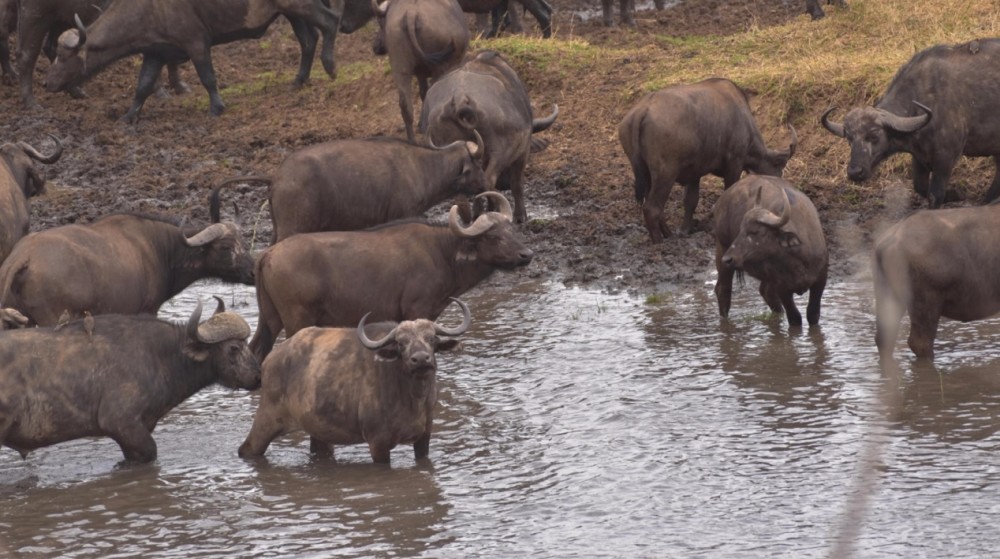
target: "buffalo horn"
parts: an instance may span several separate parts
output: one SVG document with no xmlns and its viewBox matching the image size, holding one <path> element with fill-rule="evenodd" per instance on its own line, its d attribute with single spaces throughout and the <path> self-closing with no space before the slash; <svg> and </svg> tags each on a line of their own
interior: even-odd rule
<svg viewBox="0 0 1000 559">
<path fill-rule="evenodd" d="M 377 17 L 385 17 L 387 12 L 388 4 L 388 0 L 383 1 L 385 2 L 380 3 L 376 0 L 371 0 L 372 7 L 373 11 Z"/>
<path fill-rule="evenodd" d="M 186 238 L 187 245 L 193 247 L 203 246 L 223 236 L 227 231 L 227 225 L 220 223 L 216 223 L 211 225 L 210 225 L 190 238 Z"/>
<path fill-rule="evenodd" d="M 494 191 L 488 191 L 479 194 L 474 197 L 474 201 L 476 199 L 485 198 L 493 200 L 496 204 L 497 208 L 495 211 L 499 213 L 509 221 L 513 221 L 513 212 L 510 204 L 506 197 L 498 192 Z"/>
<path fill-rule="evenodd" d="M 79 35 L 79 40 L 74 48 L 81 48 L 86 43 L 87 37 L 86 29 L 81 20 L 78 14 L 74 13 L 74 19 Z"/>
<path fill-rule="evenodd" d="M 251 331 L 249 326 L 239 314 L 232 312 L 221 312 L 214 315 L 196 328 L 196 339 L 203 343 L 212 344 L 227 340 L 239 340 L 244 339 L 250 335 Z"/>
<path fill-rule="evenodd" d="M 483 234 L 496 224 L 498 218 L 493 214 L 500 214 L 500 218 L 512 222 L 513 214 L 509 201 L 500 193 L 493 191 L 488 191 L 476 195 L 473 200 L 484 198 L 493 199 L 498 207 L 497 211 L 484 213 L 474 220 L 472 224 L 467 227 L 462 227 L 457 204 L 453 205 L 449 213 L 449 229 L 457 236 L 461 238 L 474 238 Z"/>
<path fill-rule="evenodd" d="M 779 229 L 789 221 L 790 217 L 790 204 L 787 193 L 784 187 L 779 185 L 778 187 L 782 195 L 782 208 L 780 216 L 768 210 L 762 211 L 760 216 L 757 217 L 757 221 L 761 224 Z M 759 207 L 761 200 L 762 186 L 758 189 L 756 203 Z"/>
<path fill-rule="evenodd" d="M 459 305 L 463 312 L 463 321 L 458 327 L 451 329 L 446 327 L 435 322 L 435 332 L 440 335 L 451 336 L 458 336 L 465 333 L 471 325 L 471 314 L 467 304 L 460 300 L 452 297 L 450 299 Z"/>
<path fill-rule="evenodd" d="M 25 142 L 22 141 L 17 144 L 20 149 L 33 159 L 45 164 L 52 164 L 59 160 L 63 152 L 63 146 L 56 136 L 49 134 L 49 136 L 54 142 L 56 146 L 56 149 L 54 153 L 48 156 L 43 155 L 33 147 Z"/>
<path fill-rule="evenodd" d="M 829 120 L 829 115 L 836 110 L 836 107 L 831 107 L 821 116 L 821 122 L 824 127 L 833 134 L 842 138 L 846 137 L 846 135 L 843 124 L 835 122 Z"/>
<path fill-rule="evenodd" d="M 186 331 L 189 338 L 197 340 L 198 338 L 198 324 L 200 320 L 202 312 L 202 304 L 200 298 L 195 309 L 188 321 Z"/>
<path fill-rule="evenodd" d="M 220 313 L 225 312 L 225 304 L 223 298 L 214 294 L 213 298 L 217 299 L 217 307 L 214 313 L 213 312 L 213 316 Z"/>
<path fill-rule="evenodd" d="M 554 104 L 552 113 L 547 117 L 532 120 L 532 133 L 540 132 L 549 128 L 555 121 L 559 113 L 559 109 L 557 104 Z"/>
<path fill-rule="evenodd" d="M 465 144 L 466 142 L 462 140 L 457 140 L 449 143 L 443 146 L 438 146 L 434 143 L 432 138 L 429 136 L 427 136 L 427 140 L 428 146 L 436 150 L 448 150 L 453 148 L 457 146 Z"/>
<path fill-rule="evenodd" d="M 481 134 L 477 130 L 473 129 L 472 131 L 476 140 L 474 150 L 470 141 L 468 144 L 468 149 L 471 157 L 475 159 L 481 159 L 485 152 L 485 144 Z"/>
<path fill-rule="evenodd" d="M 367 337 L 364 328 L 366 320 L 371 313 L 369 312 L 364 315 L 358 325 L 357 330 L 357 335 L 362 345 L 369 349 L 374 350 L 380 349 L 393 342 L 395 338 L 396 331 L 398 326 L 393 328 L 386 336 L 379 340 L 372 340 Z"/>
<path fill-rule="evenodd" d="M 791 139 L 790 144 L 787 151 L 789 159 L 794 156 L 797 146 L 797 135 L 794 127 L 789 123 L 788 126 L 790 133 Z"/>
<path fill-rule="evenodd" d="M 933 113 L 928 107 L 914 100 L 914 104 L 924 111 L 925 114 L 909 117 L 903 117 L 887 111 L 880 111 L 882 121 L 889 127 L 898 132 L 909 133 L 918 130 L 927 124 L 931 120 Z"/>
</svg>

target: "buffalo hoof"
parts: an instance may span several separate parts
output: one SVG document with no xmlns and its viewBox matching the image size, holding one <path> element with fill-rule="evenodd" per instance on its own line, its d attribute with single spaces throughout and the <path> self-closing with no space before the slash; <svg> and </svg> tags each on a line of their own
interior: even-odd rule
<svg viewBox="0 0 1000 559">
<path fill-rule="evenodd" d="M 217 104 L 211 105 L 210 112 L 211 116 L 217 117 L 221 115 L 225 110 L 225 105 L 221 102 Z"/>
<path fill-rule="evenodd" d="M 130 125 L 136 125 L 139 119 L 137 112 L 130 111 L 123 115 L 120 120 L 124 123 Z"/>
<path fill-rule="evenodd" d="M 324 68 L 331 80 L 335 80 L 337 76 L 337 70 L 335 61 L 332 56 L 321 56 L 321 61 Z"/>
<path fill-rule="evenodd" d="M 171 83 L 171 88 L 175 94 L 179 95 L 183 95 L 192 92 L 191 88 L 185 81 L 179 81 L 175 83 Z"/>
<path fill-rule="evenodd" d="M 87 99 L 87 94 L 83 90 L 83 89 L 78 86 L 74 86 L 67 89 L 70 96 L 74 99 Z"/>
</svg>

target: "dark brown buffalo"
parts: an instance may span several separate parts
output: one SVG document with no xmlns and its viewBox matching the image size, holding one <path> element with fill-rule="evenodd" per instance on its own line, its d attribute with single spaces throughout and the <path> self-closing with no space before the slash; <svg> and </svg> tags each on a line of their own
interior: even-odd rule
<svg viewBox="0 0 1000 559">
<path fill-rule="evenodd" d="M 228 179 L 213 190 L 212 207 L 213 222 L 218 220 L 218 193 L 220 188 L 235 182 L 264 182 L 270 184 L 269 198 L 273 223 L 274 243 L 303 232 L 358 230 L 401 218 L 418 216 L 431 207 L 450 197 L 460 194 L 475 195 L 485 190 L 486 184 L 480 163 L 484 150 L 483 139 L 476 134 L 476 142 L 456 142 L 440 148 L 421 147 L 396 138 L 374 138 L 355 140 L 341 140 L 313 145 L 294 152 L 285 159 L 272 177 L 248 177 Z"/>
<path fill-rule="evenodd" d="M 871 177 L 879 163 L 892 154 L 903 152 L 912 154 L 913 184 L 917 193 L 927 198 L 932 209 L 959 196 L 947 189 L 952 170 L 961 156 L 991 156 L 998 168 L 984 201 L 990 201 L 1000 195 L 1000 124 L 995 117 L 1000 111 L 1000 39 L 983 39 L 953 46 L 934 46 L 918 53 L 898 71 L 884 95 L 872 107 L 854 108 L 846 115 L 843 124 L 830 121 L 831 107 L 822 117 L 821 122 L 832 133 L 849 141 L 851 150 L 847 173 L 849 180 L 861 182 Z"/>
<path fill-rule="evenodd" d="M 11 143 L 0 145 L 0 262 L 6 259 L 17 242 L 28 233 L 30 216 L 27 199 L 45 193 L 45 180 L 33 165 L 35 161 L 46 164 L 52 164 L 59 160 L 62 153 L 62 145 L 56 137 L 50 136 L 56 145 L 55 150 L 51 155 L 45 156 L 25 142 Z"/>
<path fill-rule="evenodd" d="M 373 8 L 379 24 L 379 29 L 374 48 L 376 54 L 388 54 L 394 82 L 399 94 L 399 104 L 408 140 L 414 144 L 412 84 L 413 77 L 417 79 L 420 99 L 424 100 L 431 80 L 435 80 L 460 64 L 468 47 L 470 35 L 463 13 L 456 0 L 385 0 L 380 4 L 376 4 L 377 0 L 372 0 Z"/>
<path fill-rule="evenodd" d="M 225 281 L 247 284 L 253 284 L 253 261 L 245 247 L 238 228 L 230 223 L 215 223 L 201 230 L 184 229 L 162 220 L 130 215 L 113 215 L 87 225 L 68 225 L 45 230 L 22 239 L 0 267 L 0 299 L 5 306 L 15 308 L 30 318 L 34 324 L 48 326 L 56 324 L 65 311 L 72 318 L 82 317 L 85 311 L 94 314 L 155 314 L 161 304 L 198 279 L 215 276 Z"/>
<path fill-rule="evenodd" d="M 524 85 L 503 57 L 495 51 L 482 51 L 455 70 L 442 77 L 429 88 L 422 109 L 421 121 L 427 124 L 427 138 L 436 143 L 473 139 L 473 133 L 480 132 L 485 143 L 488 162 L 485 169 L 487 187 L 513 191 L 515 222 L 521 223 L 526 221 L 523 187 L 524 174 L 531 146 L 532 133 L 547 129 L 555 120 L 559 110 L 556 105 L 551 115 L 543 119 L 534 119 L 528 94 Z"/>
<path fill-rule="evenodd" d="M 760 174 L 780 176 L 796 147 L 795 131 L 791 129 L 792 143 L 786 151 L 775 151 L 767 148 L 752 115 L 746 93 L 731 81 L 720 78 L 712 78 L 693 84 L 674 85 L 645 96 L 626 115 L 618 126 L 619 138 L 635 174 L 635 196 L 642 208 L 645 224 L 653 242 L 659 242 L 671 233 L 663 218 L 663 209 L 675 182 L 685 186 L 683 232 L 690 233 L 694 227 L 693 215 L 699 198 L 700 179 L 706 174 L 721 176 L 727 189 L 739 179 L 744 171 Z"/>
<path fill-rule="evenodd" d="M 41 108 L 33 96 L 32 85 L 32 78 L 38 55 L 44 51 L 49 60 L 56 60 L 56 40 L 61 33 L 75 26 L 74 15 L 78 15 L 82 22 L 86 24 L 95 19 L 112 0 L 19 0 L 0 0 L 0 10 L 5 2 L 16 7 L 17 11 L 16 21 L 18 26 L 17 45 L 17 63 L 21 101 L 24 106 L 30 108 Z M 180 94 L 187 90 L 187 86 L 180 78 L 176 64 L 169 64 L 168 69 L 171 87 Z M 81 98 L 85 96 L 80 86 L 72 86 L 66 89 L 75 98 Z"/>
<path fill-rule="evenodd" d="M 308 77 L 316 42 L 309 45 L 308 40 L 313 37 L 309 25 L 322 29 L 324 42 L 321 58 L 325 69 L 332 78 L 336 76 L 333 47 L 341 12 L 334 12 L 320 0 L 130 0 L 112 3 L 87 29 L 77 18 L 76 27 L 59 36 L 57 59 L 46 73 L 45 88 L 51 92 L 81 84 L 113 62 L 129 55 L 142 54 L 143 58 L 133 105 L 122 119 L 134 123 L 147 97 L 154 92 L 157 78 L 165 64 L 191 60 L 200 79 L 210 97 L 210 114 L 219 115 L 224 111 L 224 104 L 218 91 L 210 46 L 260 36 L 279 15 L 287 15 L 300 41 L 302 57 L 296 83 L 301 85 Z"/>
<path fill-rule="evenodd" d="M 460 223 L 458 206 L 452 206 L 447 227 L 418 221 L 395 222 L 364 231 L 311 233 L 290 237 L 263 252 L 257 262 L 256 274 L 259 324 L 250 345 L 261 361 L 272 349 L 276 337 L 283 328 L 288 337 L 309 326 L 347 327 L 356 324 L 366 312 L 372 312 L 372 320 L 413 320 L 419 318 L 436 319 L 451 300 L 475 286 L 498 269 L 511 269 L 529 264 L 533 255 L 513 228 L 509 203 L 500 193 L 486 192 L 476 197 L 489 199 L 499 205 L 499 211 L 482 213 L 469 227 Z"/>
<path fill-rule="evenodd" d="M 428 458 L 437 393 L 436 378 L 437 370 L 436 353 L 450 351 L 460 345 L 456 337 L 466 332 L 472 323 L 468 306 L 456 300 L 465 314 L 462 324 L 454 329 L 423 319 L 365 325 L 366 314 L 356 328 L 309 328 L 301 330 L 277 348 L 263 363 L 260 403 L 249 434 L 238 450 L 241 457 L 260 457 L 274 438 L 295 431 L 305 431 L 311 436 L 311 452 L 332 458 L 334 445 L 367 443 L 373 462 L 389 464 L 391 449 L 400 444 L 412 444 L 417 461 Z"/>
<path fill-rule="evenodd" d="M 159 420 L 174 407 L 203 388 L 217 382 L 231 388 L 256 389 L 260 383 L 260 366 L 245 344 L 250 328 L 238 314 L 221 311 L 199 326 L 201 307 L 199 303 L 186 326 L 176 325 L 152 317 L 112 315 L 93 317 L 92 331 L 87 331 L 83 320 L 71 322 L 58 329 L 34 328 L 4 332 L 0 338 L 0 443 L 25 455 L 35 449 L 83 437 L 108 436 L 118 443 L 127 461 L 144 463 L 156 460 L 157 448 L 151 434 Z"/>
<path fill-rule="evenodd" d="M 806 10 L 813 20 L 817 20 L 825 17 L 825 13 L 822 8 L 820 0 L 806 0 Z M 826 0 L 826 5 L 835 5 L 841 8 L 848 8 L 847 4 L 845 0 Z"/>
<path fill-rule="evenodd" d="M 775 313 L 784 312 L 790 325 L 801 326 L 802 317 L 795 305 L 793 295 L 809 291 L 807 318 L 809 325 L 815 325 L 819 322 L 821 299 L 826 284 L 828 268 L 828 252 L 818 213 L 809 198 L 786 181 L 777 177 L 751 175 L 742 179 L 721 195 L 714 208 L 714 231 L 716 239 L 716 265 L 718 276 L 715 290 L 721 316 L 727 317 L 730 309 L 733 275 L 738 272 L 745 272 L 760 281 L 760 295 Z"/>
<path fill-rule="evenodd" d="M 918 358 L 933 358 L 937 328 L 941 317 L 967 322 L 988 318 L 1000 312 L 1000 283 L 997 279 L 1000 256 L 1000 203 L 994 203 L 987 206 L 916 212 L 893 226 L 876 241 L 873 260 L 873 275 L 875 291 L 877 323 L 876 343 L 882 357 L 891 356 L 896 342 L 902 316 L 909 312 L 910 320 L 909 347 Z"/>
</svg>

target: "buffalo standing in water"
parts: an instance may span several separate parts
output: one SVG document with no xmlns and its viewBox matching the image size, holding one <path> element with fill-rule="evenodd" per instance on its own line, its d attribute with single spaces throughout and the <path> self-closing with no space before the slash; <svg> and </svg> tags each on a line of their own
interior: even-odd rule
<svg viewBox="0 0 1000 559">
<path fill-rule="evenodd" d="M 807 318 L 809 325 L 815 325 L 819 322 L 821 298 L 826 285 L 828 268 L 828 251 L 818 213 L 808 197 L 782 178 L 763 176 L 748 176 L 723 193 L 714 207 L 715 222 L 717 282 L 715 289 L 721 316 L 728 317 L 734 273 L 743 271 L 760 280 L 760 295 L 775 313 L 785 312 L 789 325 L 800 326 L 803 318 L 795 305 L 793 295 L 809 291 Z"/>
<path fill-rule="evenodd" d="M 412 444 L 416 460 L 427 459 L 437 396 L 436 376 L 437 370 L 436 353 L 454 350 L 460 344 L 456 337 L 466 332 L 471 324 L 471 315 L 465 303 L 455 300 L 462 308 L 464 317 L 461 326 L 451 329 L 426 319 L 365 325 L 366 314 L 356 328 L 309 328 L 301 330 L 277 348 L 266 360 L 262 369 L 261 397 L 251 430 L 238 452 L 243 457 L 261 456 L 275 437 L 302 429 L 310 435 L 312 453 L 333 457 L 333 445 L 368 443 L 373 462 L 389 464 L 391 449 L 400 444 Z"/>
</svg>

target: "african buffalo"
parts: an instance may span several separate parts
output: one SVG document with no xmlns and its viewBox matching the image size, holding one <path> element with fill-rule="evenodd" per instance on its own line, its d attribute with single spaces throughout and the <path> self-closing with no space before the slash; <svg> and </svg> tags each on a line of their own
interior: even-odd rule
<svg viewBox="0 0 1000 559">
<path fill-rule="evenodd" d="M 83 23 L 89 23 L 95 19 L 112 0 L 18 0 L 0 0 L 0 12 L 4 5 L 17 7 L 16 19 L 18 27 L 17 44 L 17 63 L 21 101 L 24 106 L 30 108 L 41 108 L 33 96 L 32 85 L 32 78 L 38 55 L 43 51 L 50 60 L 55 60 L 57 51 L 56 42 L 60 33 L 75 26 L 74 15 L 78 15 Z M 169 64 L 168 69 L 170 85 L 178 94 L 186 91 L 187 87 L 179 77 L 176 64 Z M 66 88 L 72 97 L 81 98 L 86 96 L 78 85 Z"/>
<path fill-rule="evenodd" d="M 364 231 L 310 233 L 292 236 L 262 252 L 256 264 L 257 296 L 260 320 L 250 346 L 261 361 L 272 349 L 275 338 L 284 327 L 287 337 L 308 326 L 350 327 L 371 310 L 373 320 L 411 320 L 419 318 L 436 319 L 451 299 L 470 289 L 499 269 L 511 269 L 529 264 L 533 256 L 512 226 L 510 205 L 500 193 L 486 192 L 475 198 L 495 201 L 499 211 L 482 213 L 468 227 L 459 222 L 459 206 L 452 206 L 447 227 L 414 220 L 395 222 Z"/>
<path fill-rule="evenodd" d="M 200 301 L 185 327 L 147 316 L 108 315 L 93 317 L 93 331 L 87 332 L 82 321 L 70 322 L 57 331 L 51 328 L 34 328 L 4 332 L 0 341 L 0 443 L 17 451 L 24 457 L 34 449 L 84 437 L 101 436 L 111 437 L 120 446 L 126 461 L 143 463 L 156 460 L 157 446 L 151 434 L 159 420 L 170 410 L 196 392 L 216 382 L 231 388 L 256 389 L 260 383 L 260 367 L 245 344 L 250 328 L 240 315 L 220 309 L 206 322 L 199 325 L 202 307 Z"/>
<path fill-rule="evenodd" d="M 494 51 L 482 51 L 455 70 L 442 77 L 429 88 L 422 109 L 421 121 L 426 123 L 428 140 L 438 143 L 471 139 L 476 131 L 482 134 L 487 153 L 486 180 L 487 187 L 512 190 L 515 202 L 515 222 L 520 223 L 526 221 L 523 187 L 523 176 L 531 146 L 532 133 L 547 129 L 554 121 L 558 113 L 557 105 L 551 115 L 543 119 L 533 119 L 530 100 L 524 84 L 502 56 Z"/>
<path fill-rule="evenodd" d="M 295 431 L 304 430 L 311 436 L 311 452 L 333 458 L 333 445 L 368 443 L 373 462 L 389 464 L 391 450 L 399 444 L 413 444 L 416 460 L 427 459 L 437 396 L 436 376 L 437 370 L 436 353 L 450 351 L 460 345 L 456 337 L 466 332 L 472 323 L 468 306 L 454 298 L 463 310 L 463 324 L 451 329 L 427 319 L 377 323 L 366 327 L 364 315 L 356 328 L 308 328 L 301 330 L 277 348 L 263 363 L 260 401 L 250 432 L 238 452 L 241 457 L 260 457 L 274 438 Z"/>
<path fill-rule="evenodd" d="M 82 316 L 85 311 L 95 314 L 155 314 L 161 304 L 198 279 L 216 276 L 224 281 L 253 284 L 253 260 L 245 248 L 238 227 L 230 223 L 215 223 L 201 230 L 184 229 L 160 219 L 128 215 L 113 215 L 86 225 L 68 225 L 37 232 L 21 240 L 0 267 L 0 300 L 6 306 L 16 308 L 30 318 L 34 324 L 45 326 L 55 325 L 64 311 L 74 318 Z"/>
<path fill-rule="evenodd" d="M 483 139 L 476 133 L 476 142 L 456 142 L 440 148 L 418 146 L 396 138 L 376 138 L 336 141 L 313 145 L 294 152 L 285 159 L 272 177 L 246 177 L 229 179 L 214 189 L 211 203 L 213 222 L 218 220 L 218 193 L 220 188 L 235 182 L 264 182 L 270 184 L 269 198 L 273 223 L 273 240 L 277 242 L 298 233 L 322 231 L 342 231 L 362 229 L 397 219 L 417 216 L 449 197 L 460 194 L 475 195 L 486 189 L 483 170 L 479 165 L 484 153 Z"/>
<path fill-rule="evenodd" d="M 918 358 L 933 358 L 934 342 L 940 318 L 944 317 L 965 322 L 987 318 L 1000 312 L 1000 284 L 997 280 L 997 264 L 1000 260 L 1000 201 L 985 206 L 931 211 L 918 211 L 892 226 L 876 241 L 873 259 L 873 276 L 875 292 L 877 322 L 876 343 L 882 357 L 891 357 L 895 345 L 902 316 L 908 312 L 910 316 L 909 347 Z"/>
<path fill-rule="evenodd" d="M 25 142 L 11 143 L 0 145 L 0 262 L 6 259 L 17 242 L 28 233 L 30 216 L 27 199 L 45 192 L 45 180 L 34 167 L 34 161 L 50 165 L 60 159 L 63 149 L 61 143 L 55 136 L 50 136 L 56 145 L 55 150 L 51 155 L 45 156 Z"/>
<path fill-rule="evenodd" d="M 828 252 L 818 213 L 809 198 L 786 181 L 778 177 L 751 175 L 739 181 L 721 195 L 714 208 L 714 232 L 716 240 L 716 265 L 718 276 L 715 291 L 721 316 L 727 317 L 730 309 L 733 275 L 744 271 L 761 282 L 759 292 L 773 312 L 785 312 L 789 325 L 800 326 L 803 318 L 795 305 L 793 295 L 809 291 L 807 318 L 809 325 L 815 325 L 819 322 L 821 299 L 826 284 L 828 268 Z"/>
<path fill-rule="evenodd" d="M 408 140 L 414 144 L 412 85 L 413 77 L 417 79 L 420 99 L 424 101 L 428 88 L 429 80 L 435 80 L 460 64 L 470 42 L 470 34 L 463 14 L 456 0 L 385 0 L 380 4 L 376 4 L 378 0 L 372 0 L 373 9 L 378 20 L 379 28 L 373 49 L 377 55 L 388 54 L 394 82 L 399 94 L 399 104 Z"/>
<path fill-rule="evenodd" d="M 820 0 L 806 0 L 806 10 L 813 20 L 817 20 L 826 16 L 820 4 Z M 826 5 L 835 5 L 841 8 L 847 8 L 847 4 L 845 0 L 826 0 Z"/>
<path fill-rule="evenodd" d="M 996 75 L 1000 59 L 1000 39 L 985 39 L 953 46 L 938 45 L 921 51 L 899 70 L 881 99 L 873 107 L 855 108 L 846 114 L 843 124 L 830 121 L 829 116 L 836 108 L 831 108 L 822 115 L 821 122 L 834 135 L 847 139 L 852 148 L 847 173 L 849 180 L 861 182 L 870 178 L 878 164 L 892 154 L 904 152 L 912 155 L 913 184 L 917 193 L 928 199 L 930 209 L 959 197 L 947 188 L 952 171 L 961 156 L 992 156 L 998 170 L 985 197 L 986 203 L 1000 195 L 1000 127 L 995 118 L 1000 111 L 1000 81 L 987 77 Z"/>
<path fill-rule="evenodd" d="M 751 113 L 747 94 L 733 82 L 722 78 L 712 78 L 693 84 L 674 85 L 645 96 L 628 112 L 618 126 L 619 138 L 635 174 L 635 196 L 642 209 L 646 227 L 653 242 L 659 242 L 671 233 L 662 216 L 664 207 L 675 182 L 685 185 L 683 232 L 690 233 L 694 226 L 693 215 L 698 201 L 701 176 L 712 174 L 722 177 L 726 190 L 738 180 L 744 171 L 760 174 L 780 176 L 787 162 L 794 153 L 796 145 L 795 130 L 789 125 L 792 138 L 788 149 L 782 152 L 767 149 Z"/>
<path fill-rule="evenodd" d="M 280 14 L 288 17 L 300 42 L 302 56 L 296 84 L 301 85 L 308 77 L 315 45 L 309 26 L 319 27 L 325 36 L 321 59 L 325 69 L 332 78 L 336 76 L 333 47 L 340 16 L 320 0 L 169 0 L 162 2 L 151 0 L 131 0 L 112 3 L 88 28 L 76 17 L 76 28 L 60 34 L 57 59 L 46 73 L 45 88 L 54 91 L 81 84 L 116 60 L 134 54 L 143 54 L 143 59 L 133 104 L 123 119 L 134 124 L 147 97 L 155 90 L 156 80 L 164 64 L 191 60 L 210 98 L 210 113 L 217 116 L 223 112 L 224 104 L 217 89 L 215 72 L 211 58 L 211 46 L 243 39 L 259 37 Z"/>
</svg>

